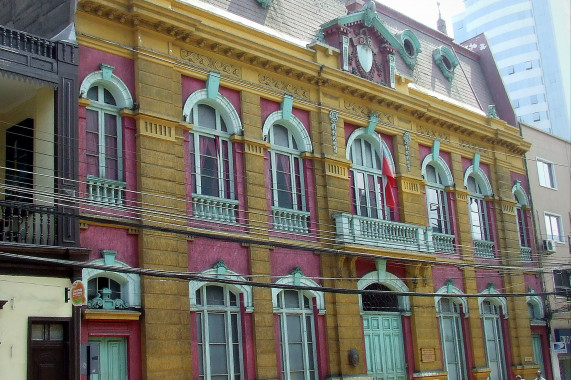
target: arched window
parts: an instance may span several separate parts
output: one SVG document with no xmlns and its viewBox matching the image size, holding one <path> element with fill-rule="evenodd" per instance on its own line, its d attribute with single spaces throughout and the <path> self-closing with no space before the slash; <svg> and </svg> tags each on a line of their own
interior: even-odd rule
<svg viewBox="0 0 571 380">
<path fill-rule="evenodd" d="M 465 359 L 464 345 L 461 318 L 461 303 L 457 302 L 454 298 L 448 298 L 442 297 L 437 303 L 437 314 L 439 319 L 441 338 L 442 349 L 444 362 L 448 373 L 448 380 L 460 380 L 467 378 Z"/>
<path fill-rule="evenodd" d="M 240 312 L 240 299 L 239 295 L 226 286 L 221 286 L 209 284 L 201 287 L 195 292 L 196 308 L 197 334 L 199 369 L 200 379 L 242 379 L 243 375 L 241 327 Z"/>
<path fill-rule="evenodd" d="M 501 313 L 501 305 L 491 299 L 484 299 L 480 305 L 481 315 L 483 320 L 484 336 L 486 351 L 486 355 L 488 367 L 492 369 L 489 377 L 492 380 L 506 380 L 504 347 L 500 317 Z"/>
<path fill-rule="evenodd" d="M 91 101 L 86 112 L 86 148 L 87 174 L 96 177 L 119 181 L 123 180 L 122 154 L 121 131 L 121 119 L 116 99 L 106 87 L 104 82 L 91 87 L 87 92 L 87 98 Z"/>
<path fill-rule="evenodd" d="M 317 355 L 315 335 L 315 326 L 313 310 L 313 299 L 308 296 L 304 291 L 284 290 L 277 294 L 277 309 L 278 321 L 280 332 L 281 358 L 281 370 L 283 379 L 302 379 L 306 380 L 318 378 L 317 369 Z"/>
<path fill-rule="evenodd" d="M 531 261 L 531 240 L 529 231 L 530 227 L 528 224 L 527 213 L 525 209 L 528 205 L 528 198 L 519 181 L 518 180 L 511 190 L 517 203 L 515 208 L 521 254 L 522 261 Z"/>
<path fill-rule="evenodd" d="M 294 136 L 288 128 L 282 125 L 275 123 L 269 132 L 269 137 L 272 148 L 270 152 L 270 160 L 272 184 L 272 201 L 274 206 L 277 207 L 302 211 L 306 211 L 305 199 L 303 171 L 301 152 L 298 148 L 298 144 Z"/>
<path fill-rule="evenodd" d="M 282 111 L 276 111 L 268 116 L 263 126 L 263 137 L 269 141 L 271 145 L 269 152 L 270 166 L 270 175 L 273 229 L 291 232 L 308 233 L 309 212 L 307 211 L 306 196 L 306 187 L 304 175 L 304 166 L 301 156 L 302 152 L 311 152 L 312 148 L 308 133 L 301 121 L 293 115 L 289 115 L 288 119 L 284 119 Z"/>
<path fill-rule="evenodd" d="M 469 207 L 472 238 L 475 240 L 490 240 L 490 235 L 488 215 L 486 207 L 486 203 L 484 197 L 485 193 L 483 187 L 479 181 L 474 175 L 469 175 L 467 181 L 467 186 L 470 193 L 469 200 Z"/>
<path fill-rule="evenodd" d="M 228 199 L 234 199 L 234 188 L 232 146 L 228 129 L 224 118 L 217 109 L 207 104 L 197 103 L 190 110 L 189 121 L 195 125 L 190 135 L 191 174 L 192 192 L 195 194 Z"/>
<path fill-rule="evenodd" d="M 428 222 L 428 226 L 432 229 L 434 247 L 437 252 L 451 253 L 455 253 L 455 239 L 450 207 L 445 189 L 449 186 L 453 185 L 452 175 L 448 166 L 444 160 L 439 154 L 431 153 L 426 156 L 423 161 L 421 166 L 422 174 L 426 182 L 425 193 Z"/>
<path fill-rule="evenodd" d="M 425 178 L 428 183 L 426 187 L 426 195 L 429 227 L 431 227 L 433 232 L 447 234 L 451 234 L 451 229 L 450 216 L 446 197 L 444 177 L 439 168 L 433 164 L 426 165 Z"/>
<path fill-rule="evenodd" d="M 238 114 L 229 100 L 219 93 L 213 98 L 209 98 L 207 89 L 202 89 L 194 92 L 187 99 L 183 107 L 184 120 L 194 125 L 189 134 L 189 142 L 191 185 L 193 213 L 194 217 L 216 222 L 236 223 L 238 204 L 234 179 L 234 154 L 231 136 L 242 134 L 241 122 Z"/>
<path fill-rule="evenodd" d="M 387 159 L 387 165 L 391 166 L 390 153 L 378 136 L 373 136 L 365 134 L 358 130 L 349 139 L 349 158 L 353 165 L 351 169 L 351 177 L 352 199 L 355 209 L 356 214 L 361 216 L 382 219 L 390 219 L 390 213 L 387 208 L 388 205 L 394 207 L 394 199 L 392 193 L 392 188 L 387 188 L 388 182 L 387 176 L 383 174 L 383 159 Z M 391 167 L 391 176 L 395 169 Z M 387 189 L 391 194 L 385 194 Z"/>
<path fill-rule="evenodd" d="M 124 82 L 118 77 L 112 73 L 113 67 L 102 64 L 101 69 L 86 76 L 80 87 L 80 93 L 89 100 L 89 104 L 86 108 L 86 130 L 85 143 L 87 186 L 87 193 L 90 200 L 116 204 L 121 204 L 123 200 L 123 193 L 125 186 L 123 168 L 122 133 L 122 121 L 119 113 L 121 109 L 132 108 L 133 104 L 132 96 Z"/>
</svg>

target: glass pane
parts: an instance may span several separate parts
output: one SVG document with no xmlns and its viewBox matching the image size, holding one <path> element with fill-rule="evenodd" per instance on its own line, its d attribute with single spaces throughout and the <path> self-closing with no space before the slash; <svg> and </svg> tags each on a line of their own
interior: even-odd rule
<svg viewBox="0 0 571 380">
<path fill-rule="evenodd" d="M 226 336 L 225 321 L 224 314 L 208 313 L 208 335 L 210 343 L 226 343 Z"/>
<path fill-rule="evenodd" d="M 291 343 L 302 342 L 302 329 L 300 316 L 296 315 L 287 315 L 286 317 L 287 325 L 288 341 L 291 345 Z"/>
<path fill-rule="evenodd" d="M 200 127 L 212 129 L 216 129 L 216 115 L 215 110 L 211 107 L 202 103 L 197 106 L 198 110 L 198 121 L 197 123 Z"/>
<path fill-rule="evenodd" d="M 224 290 L 222 287 L 218 286 L 211 285 L 206 287 L 206 304 L 209 305 L 224 305 Z"/>
<path fill-rule="evenodd" d="M 39 341 L 44 340 L 44 324 L 42 323 L 33 323 L 31 327 L 31 339 Z"/>
<path fill-rule="evenodd" d="M 90 300 L 96 297 L 98 292 L 97 282 L 97 278 L 92 278 L 94 279 L 89 280 L 88 285 L 88 300 Z"/>
<path fill-rule="evenodd" d="M 196 304 L 198 305 L 202 305 L 202 290 L 200 289 L 199 288 L 196 292 Z"/>
<path fill-rule="evenodd" d="M 63 341 L 64 339 L 64 327 L 63 325 L 58 323 L 59 324 L 49 324 L 49 340 L 54 341 Z"/>
<path fill-rule="evenodd" d="M 239 332 L 238 315 L 236 314 L 231 314 L 232 341 L 234 343 L 238 343 Z"/>
<path fill-rule="evenodd" d="M 352 145 L 352 160 L 355 165 L 363 165 L 363 162 L 361 148 L 361 141 L 363 140 L 357 139 L 356 139 Z"/>
<path fill-rule="evenodd" d="M 436 172 L 435 168 L 431 165 L 427 165 L 426 169 L 427 181 L 431 183 L 438 183 L 437 181 Z"/>
<path fill-rule="evenodd" d="M 237 299 L 238 297 L 233 292 L 229 291 L 228 290 L 230 302 L 230 306 L 237 306 Z"/>
<path fill-rule="evenodd" d="M 98 101 L 98 87 L 96 86 L 90 88 L 87 93 L 87 98 L 91 100 Z"/>
<path fill-rule="evenodd" d="M 372 158 L 372 148 L 369 142 L 365 141 L 364 140 L 365 156 L 365 162 L 364 166 L 368 167 L 366 168 L 371 168 L 373 167 Z"/>
<path fill-rule="evenodd" d="M 283 307 L 290 309 L 300 309 L 298 291 L 286 290 L 282 292 L 284 293 L 283 294 L 285 306 Z"/>
<path fill-rule="evenodd" d="M 104 94 L 104 103 L 111 105 L 116 105 L 116 102 L 112 94 L 106 89 L 103 90 Z"/>
<path fill-rule="evenodd" d="M 290 157 L 286 155 L 275 153 L 275 160 L 276 168 L 275 172 L 277 189 L 278 193 L 278 206 L 291 209 L 293 207 L 291 168 Z"/>
<path fill-rule="evenodd" d="M 272 135 L 273 139 L 272 144 L 279 146 L 288 147 L 289 147 L 288 130 L 284 127 L 280 125 L 277 124 L 272 127 Z"/>
<path fill-rule="evenodd" d="M 210 368 L 213 375 L 227 374 L 228 372 L 227 360 L 228 354 L 225 345 L 210 345 Z M 226 377 L 219 377 L 223 379 L 226 379 Z M 216 377 L 212 377 L 213 380 Z"/>
<path fill-rule="evenodd" d="M 197 325 L 197 341 L 199 344 L 202 343 L 203 339 L 203 331 L 202 318 L 202 314 L 200 313 L 196 313 Z"/>
<path fill-rule="evenodd" d="M 200 146 L 200 150 L 201 194 L 219 197 L 218 164 L 218 145 L 215 138 L 204 136 L 200 136 L 199 140 Z"/>
<path fill-rule="evenodd" d="M 298 371 L 304 369 L 303 350 L 303 345 L 300 343 L 291 344 L 291 342 L 288 346 L 289 356 L 290 371 Z"/>
</svg>

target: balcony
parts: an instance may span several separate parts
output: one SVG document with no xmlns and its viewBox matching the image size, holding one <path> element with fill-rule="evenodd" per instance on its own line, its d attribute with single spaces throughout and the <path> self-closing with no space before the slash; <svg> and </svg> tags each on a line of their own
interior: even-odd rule
<svg viewBox="0 0 571 380">
<path fill-rule="evenodd" d="M 221 198 L 196 194 L 192 194 L 192 205 L 193 215 L 195 218 L 202 219 L 212 222 L 218 223 L 235 224 L 237 223 L 237 219 L 236 215 L 239 202 L 236 200 Z"/>
<path fill-rule="evenodd" d="M 494 242 L 490 241 L 482 240 L 475 240 L 473 241 L 474 247 L 474 256 L 484 258 L 493 258 L 495 257 L 494 252 Z"/>
<path fill-rule="evenodd" d="M 454 241 L 455 237 L 454 235 L 445 234 L 441 233 L 436 233 L 434 232 L 432 236 L 433 238 L 433 242 L 435 251 L 445 253 L 455 253 Z"/>
<path fill-rule="evenodd" d="M 0 201 L 0 242 L 9 243 L 55 246 L 58 242 L 57 235 L 57 219 L 55 213 L 55 207 L 51 206 L 43 206 L 25 202 L 7 201 Z"/>
<path fill-rule="evenodd" d="M 524 262 L 530 262 L 532 261 L 531 254 L 531 248 L 529 247 L 520 247 L 521 256 L 521 260 Z"/>
<path fill-rule="evenodd" d="M 336 239 L 337 243 L 354 243 L 384 248 L 420 252 L 435 252 L 435 245 L 433 233 L 428 227 L 423 227 L 404 223 L 363 217 L 346 213 L 338 213 L 333 215 L 336 226 Z M 438 249 L 446 252 L 446 244 L 452 245 L 452 253 L 453 251 L 453 244 L 443 237 L 448 235 L 440 234 L 443 238 L 439 241 L 442 248 Z"/>
<path fill-rule="evenodd" d="M 283 208 L 275 207 L 272 208 L 273 228 L 276 231 L 290 232 L 308 234 L 308 223 L 310 214 L 309 212 Z"/>
<path fill-rule="evenodd" d="M 123 204 L 124 194 L 124 190 L 126 186 L 125 182 L 95 177 L 91 175 L 87 175 L 87 196 L 89 200 L 99 202 L 106 203 L 112 205 L 119 205 Z"/>
</svg>

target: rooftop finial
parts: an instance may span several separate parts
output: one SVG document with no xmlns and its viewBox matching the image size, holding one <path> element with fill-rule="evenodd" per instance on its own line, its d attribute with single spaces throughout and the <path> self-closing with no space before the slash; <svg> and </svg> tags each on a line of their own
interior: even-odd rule
<svg viewBox="0 0 571 380">
<path fill-rule="evenodd" d="M 437 23 L 437 30 L 442 33 L 447 35 L 447 33 L 446 22 L 442 19 L 440 7 L 440 2 L 437 2 L 439 17 Z"/>
</svg>

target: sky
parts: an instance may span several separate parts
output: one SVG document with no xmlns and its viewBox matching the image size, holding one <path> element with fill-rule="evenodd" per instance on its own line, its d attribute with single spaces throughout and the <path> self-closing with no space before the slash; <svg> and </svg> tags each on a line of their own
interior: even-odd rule
<svg viewBox="0 0 571 380">
<path fill-rule="evenodd" d="M 464 5 L 462 0 L 375 0 L 378 2 L 396 10 L 436 30 L 436 25 L 438 18 L 438 8 L 437 3 L 440 3 L 440 8 L 442 16 L 446 23 L 448 35 L 453 36 L 453 30 L 451 17 L 463 11 L 464 9 Z"/>
</svg>

